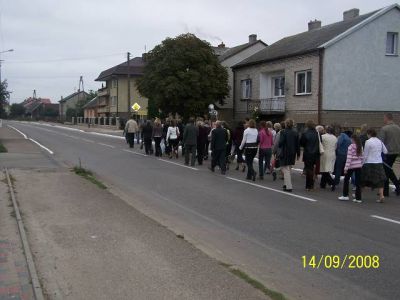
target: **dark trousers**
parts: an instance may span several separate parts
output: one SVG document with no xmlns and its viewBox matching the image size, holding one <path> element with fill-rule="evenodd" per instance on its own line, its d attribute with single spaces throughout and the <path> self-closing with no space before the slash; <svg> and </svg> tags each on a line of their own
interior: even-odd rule
<svg viewBox="0 0 400 300">
<path fill-rule="evenodd" d="M 150 138 L 146 138 L 145 140 L 144 138 L 145 153 L 147 154 L 151 154 L 152 150 L 152 139 Z"/>
<path fill-rule="evenodd" d="M 259 152 L 259 176 L 262 178 L 264 175 L 268 167 L 269 169 L 272 155 L 272 149 L 261 149 L 260 147 Z M 265 165 L 264 163 L 265 160 Z"/>
<path fill-rule="evenodd" d="M 135 133 L 131 133 L 127 132 L 126 135 L 126 139 L 131 149 L 132 148 L 134 147 L 134 143 Z"/>
<path fill-rule="evenodd" d="M 207 140 L 205 146 L 204 159 L 207 160 L 208 158 L 209 151 L 209 147 L 210 141 Z"/>
<path fill-rule="evenodd" d="M 220 150 L 213 150 L 212 153 L 212 157 L 211 168 L 214 169 L 218 164 L 222 172 L 225 172 L 226 170 L 226 149 L 222 149 Z"/>
<path fill-rule="evenodd" d="M 356 199 L 361 201 L 361 185 L 360 187 L 361 179 L 361 168 L 356 168 L 358 169 L 349 169 L 345 175 L 344 181 L 343 192 L 343 196 L 348 197 L 349 193 L 349 182 L 352 176 L 352 174 L 355 174 L 356 195 Z"/>
<path fill-rule="evenodd" d="M 185 148 L 185 154 L 184 152 L 185 160 L 185 164 L 189 164 L 189 157 L 191 154 L 191 166 L 195 166 L 196 154 L 197 145 L 187 145 L 186 143 Z"/>
<path fill-rule="evenodd" d="M 389 196 L 389 178 L 395 186 L 396 190 L 400 190 L 400 183 L 395 174 L 392 167 L 397 158 L 397 154 L 387 154 L 383 156 L 383 158 L 384 164 L 383 164 L 385 172 L 387 178 L 384 185 L 384 196 L 387 197 Z"/>
<path fill-rule="evenodd" d="M 247 168 L 247 179 L 252 179 L 252 178 L 255 174 L 255 169 L 254 171 L 253 165 L 254 159 L 257 153 L 257 148 L 245 148 L 245 157 Z"/>
<path fill-rule="evenodd" d="M 205 144 L 203 143 L 199 143 L 197 146 L 197 156 L 198 164 L 201 165 L 202 165 L 205 154 Z"/>
<path fill-rule="evenodd" d="M 155 155 L 156 157 L 160 157 L 162 154 L 161 146 L 160 146 L 162 137 L 154 137 L 155 145 Z"/>
<path fill-rule="evenodd" d="M 305 160 L 304 163 L 304 169 L 306 176 L 306 189 L 313 189 L 314 187 L 314 178 L 316 161 L 314 160 Z"/>
<path fill-rule="evenodd" d="M 334 185 L 338 185 L 340 182 L 340 178 L 342 174 L 346 163 L 347 155 L 337 155 L 336 158 L 334 172 L 335 177 L 334 181 Z"/>
<path fill-rule="evenodd" d="M 321 188 L 325 188 L 327 184 L 331 186 L 334 185 L 334 181 L 331 176 L 329 172 L 322 172 L 321 175 L 322 173 L 320 185 Z"/>
</svg>

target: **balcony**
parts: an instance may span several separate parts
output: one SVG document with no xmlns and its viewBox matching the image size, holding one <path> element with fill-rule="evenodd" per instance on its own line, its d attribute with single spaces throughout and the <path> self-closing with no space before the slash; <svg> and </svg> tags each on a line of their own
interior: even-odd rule
<svg viewBox="0 0 400 300">
<path fill-rule="evenodd" d="M 109 89 L 107 88 L 103 88 L 98 90 L 98 95 L 99 97 L 104 96 L 108 96 L 109 94 Z"/>
<path fill-rule="evenodd" d="M 284 114 L 285 112 L 285 107 L 286 99 L 283 97 L 278 97 L 274 98 L 270 98 L 255 100 L 248 100 L 247 105 L 247 109 L 248 113 L 254 112 L 257 109 L 259 109 L 261 114 L 267 115 L 274 114 Z"/>
</svg>

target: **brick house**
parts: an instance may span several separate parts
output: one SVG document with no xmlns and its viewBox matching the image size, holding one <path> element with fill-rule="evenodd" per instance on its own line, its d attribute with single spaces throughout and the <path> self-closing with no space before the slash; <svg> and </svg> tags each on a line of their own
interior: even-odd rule
<svg viewBox="0 0 400 300">
<path fill-rule="evenodd" d="M 129 60 L 129 70 L 127 62 L 122 63 L 106 70 L 101 72 L 97 79 L 94 81 L 101 81 L 105 82 L 105 86 L 98 90 L 98 95 L 96 111 L 96 117 L 112 117 L 117 116 L 127 118 L 133 110 L 128 108 L 128 72 L 130 77 L 130 102 L 131 106 L 136 102 L 142 107 L 137 114 L 142 118 L 147 118 L 147 114 L 148 100 L 138 92 L 137 87 L 136 80 L 143 75 L 145 63 L 143 57 L 136 57 Z"/>
<path fill-rule="evenodd" d="M 309 31 L 282 39 L 232 67 L 234 75 L 234 116 L 235 120 L 251 117 L 256 109 L 262 119 L 277 121 L 292 117 L 297 123 L 303 123 L 310 118 L 320 124 L 340 123 L 355 127 L 363 123 L 373 126 L 381 126 L 383 112 L 390 111 L 400 117 L 400 59 L 398 55 L 398 37 L 400 30 L 400 8 L 398 4 L 393 5 L 359 16 L 359 9 L 354 9 L 344 12 L 342 21 L 322 27 L 321 22 L 316 20 L 308 23 Z"/>
</svg>

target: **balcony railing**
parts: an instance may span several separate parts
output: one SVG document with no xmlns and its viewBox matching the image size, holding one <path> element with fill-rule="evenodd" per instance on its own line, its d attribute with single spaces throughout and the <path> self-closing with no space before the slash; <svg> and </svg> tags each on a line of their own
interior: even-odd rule
<svg viewBox="0 0 400 300">
<path fill-rule="evenodd" d="M 283 96 L 278 98 L 270 98 L 255 100 L 248 100 L 247 104 L 247 108 L 249 113 L 253 112 L 257 109 L 259 109 L 260 113 L 263 114 L 284 114 L 285 112 L 285 108 L 286 100 Z"/>
</svg>

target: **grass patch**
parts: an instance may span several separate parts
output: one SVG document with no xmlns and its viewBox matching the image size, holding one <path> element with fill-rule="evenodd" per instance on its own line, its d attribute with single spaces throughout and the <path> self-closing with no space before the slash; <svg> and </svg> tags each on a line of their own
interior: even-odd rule
<svg viewBox="0 0 400 300">
<path fill-rule="evenodd" d="M 103 189 L 107 189 L 107 187 L 101 182 L 97 179 L 95 177 L 92 172 L 81 167 L 76 166 L 76 167 L 73 168 L 73 171 L 78 175 L 86 179 L 96 185 L 100 188 Z"/>
<path fill-rule="evenodd" d="M 4 145 L 0 142 L 0 153 L 4 153 L 8 152 L 8 151 Z"/>
<path fill-rule="evenodd" d="M 253 287 L 259 290 L 267 296 L 274 300 L 288 300 L 284 295 L 280 293 L 267 288 L 260 282 L 250 277 L 249 275 L 242 271 L 238 269 L 234 268 L 230 265 L 226 263 L 220 262 L 220 266 L 221 265 L 229 269 L 230 272 L 245 281 Z"/>
</svg>

